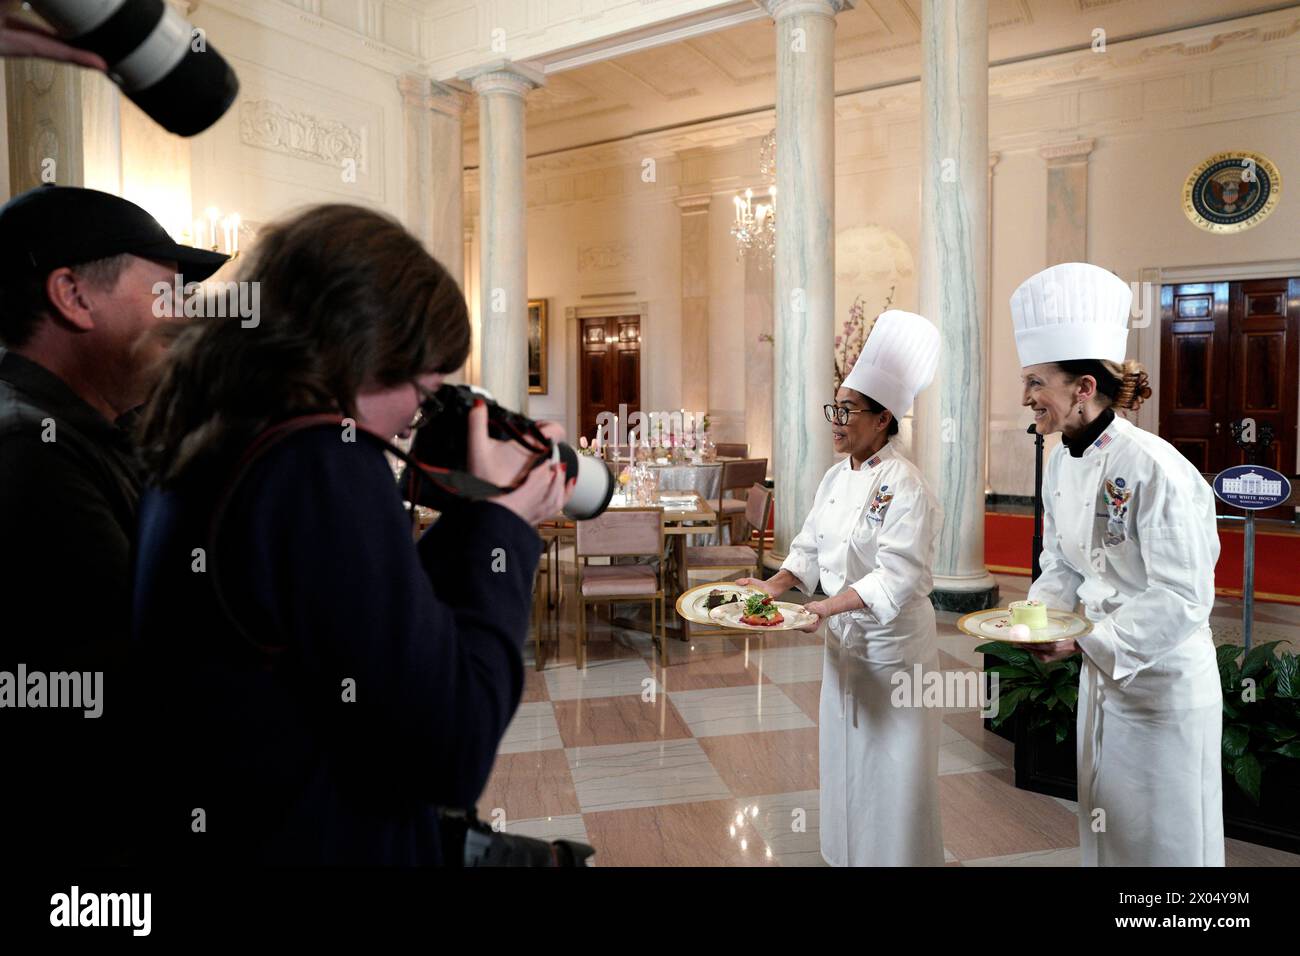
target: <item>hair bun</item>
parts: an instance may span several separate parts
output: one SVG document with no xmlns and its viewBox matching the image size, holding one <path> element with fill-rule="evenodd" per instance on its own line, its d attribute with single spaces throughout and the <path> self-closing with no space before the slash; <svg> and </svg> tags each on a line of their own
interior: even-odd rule
<svg viewBox="0 0 1300 956">
<path fill-rule="evenodd" d="M 1123 374 L 1120 388 L 1113 403 L 1122 409 L 1137 410 L 1145 400 L 1151 397 L 1152 392 L 1149 386 L 1147 373 L 1140 363 L 1134 360 L 1127 360 L 1123 363 L 1122 370 Z"/>
</svg>

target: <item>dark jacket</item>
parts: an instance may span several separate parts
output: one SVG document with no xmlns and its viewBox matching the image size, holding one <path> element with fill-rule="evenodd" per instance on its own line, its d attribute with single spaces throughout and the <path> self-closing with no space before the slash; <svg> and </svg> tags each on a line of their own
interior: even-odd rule
<svg viewBox="0 0 1300 956">
<path fill-rule="evenodd" d="M 142 805 L 145 860 L 285 864 L 437 864 L 443 860 L 435 806 L 473 807 L 485 785 L 499 744 L 523 691 L 522 643 L 527 635 L 532 584 L 541 550 L 537 532 L 506 508 L 490 503 L 471 503 L 443 515 L 416 547 L 390 468 L 378 446 L 367 441 L 343 442 L 337 428 L 322 427 L 292 434 L 254 462 L 221 523 L 216 554 L 209 554 L 209 519 L 220 490 L 147 491 L 142 504 L 135 598 L 136 638 L 145 680 L 140 721 L 157 774 Z M 253 642 L 286 647 L 271 659 L 238 634 L 213 601 L 212 573 L 219 573 L 229 605 Z M 205 549 L 206 569 L 196 562 L 195 548 Z"/>
<path fill-rule="evenodd" d="M 85 717 L 86 709 L 0 708 L 0 751 L 9 770 L 0 786 L 0 865 L 122 862 L 124 858 L 120 815 L 126 798 L 121 759 L 129 746 L 124 737 L 124 663 L 129 637 L 131 554 L 142 475 L 124 422 L 110 423 L 49 370 L 19 355 L 0 349 L 0 671 L 10 675 L 99 674 L 99 717 Z"/>
</svg>

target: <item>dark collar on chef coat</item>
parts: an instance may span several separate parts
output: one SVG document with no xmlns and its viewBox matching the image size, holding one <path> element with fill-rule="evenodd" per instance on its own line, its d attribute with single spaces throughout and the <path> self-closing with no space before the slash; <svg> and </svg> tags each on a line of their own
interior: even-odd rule
<svg viewBox="0 0 1300 956">
<path fill-rule="evenodd" d="M 1109 426 L 1115 418 L 1114 410 L 1108 407 L 1080 432 L 1073 436 L 1062 435 L 1062 440 L 1072 458 L 1080 458 L 1091 444 L 1096 441 Z"/>
</svg>

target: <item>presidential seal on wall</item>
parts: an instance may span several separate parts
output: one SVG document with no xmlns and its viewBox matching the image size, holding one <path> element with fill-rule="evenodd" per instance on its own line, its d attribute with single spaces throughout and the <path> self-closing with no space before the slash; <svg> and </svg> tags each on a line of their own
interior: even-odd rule
<svg viewBox="0 0 1300 956">
<path fill-rule="evenodd" d="M 1247 151 L 1232 151 L 1211 156 L 1192 170 L 1186 180 L 1183 190 L 1183 207 L 1188 218 L 1199 228 L 1216 233 L 1235 233 L 1251 228 L 1269 216 L 1277 204 L 1281 188 L 1280 174 L 1272 162 L 1260 154 Z"/>
</svg>

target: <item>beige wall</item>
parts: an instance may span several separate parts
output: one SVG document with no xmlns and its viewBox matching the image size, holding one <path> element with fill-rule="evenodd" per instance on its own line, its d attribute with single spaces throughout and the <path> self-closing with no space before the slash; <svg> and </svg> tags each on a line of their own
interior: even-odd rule
<svg viewBox="0 0 1300 956">
<path fill-rule="evenodd" d="M 294 37 L 265 24 L 214 5 L 202 5 L 192 17 L 196 26 L 202 26 L 239 75 L 241 87 L 237 101 L 214 127 L 191 140 L 192 205 L 196 217 L 210 206 L 240 213 L 251 235 L 259 225 L 305 205 L 326 202 L 346 202 L 375 207 L 401 218 L 404 213 L 404 152 L 402 104 L 397 84 L 401 63 L 384 69 L 367 61 L 360 48 L 355 58 Z M 356 160 L 355 183 L 344 177 L 346 159 Z"/>
<path fill-rule="evenodd" d="M 606 169 L 587 177 L 556 177 L 531 184 L 528 214 L 528 297 L 548 299 L 548 394 L 529 396 L 528 413 L 531 417 L 559 420 L 574 434 L 577 416 L 577 319 L 568 315 L 570 310 L 599 308 L 632 311 L 643 310 L 641 400 L 646 410 L 681 406 L 680 332 L 681 312 L 680 250 L 681 246 L 680 212 L 664 180 L 676 172 L 675 160 L 659 159 L 654 183 L 642 182 L 640 164 Z M 548 188 L 604 193 L 590 199 L 556 203 L 538 201 Z M 467 199 L 468 208 L 478 210 L 477 193 Z M 672 355 L 678 362 L 661 361 L 659 357 Z"/>
</svg>

